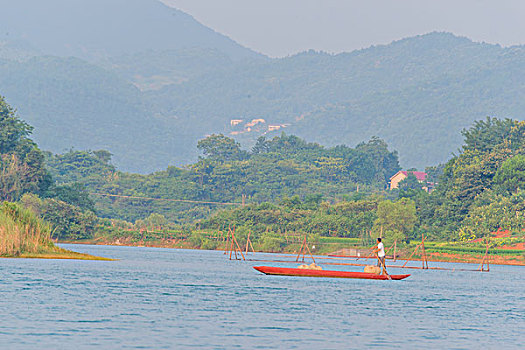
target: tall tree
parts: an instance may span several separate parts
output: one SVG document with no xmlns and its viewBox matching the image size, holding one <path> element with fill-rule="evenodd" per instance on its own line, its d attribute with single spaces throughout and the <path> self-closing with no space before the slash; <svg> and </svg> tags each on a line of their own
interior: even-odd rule
<svg viewBox="0 0 525 350">
<path fill-rule="evenodd" d="M 395 239 L 405 239 L 409 238 L 413 231 L 417 220 L 415 204 L 414 201 L 408 198 L 403 198 L 398 201 L 394 202 L 387 200 L 379 203 L 377 210 L 377 218 L 374 224 L 374 231 L 378 234 L 382 232 L 385 237 L 392 242 Z"/>
<path fill-rule="evenodd" d="M 495 184 L 505 191 L 510 193 L 514 193 L 520 189 L 525 189 L 525 155 L 517 155 L 513 157 L 508 159 L 501 164 L 501 166 L 496 173 L 494 179 Z"/>
<path fill-rule="evenodd" d="M 225 136 L 221 134 L 214 134 L 198 142 L 197 147 L 205 156 L 214 160 L 221 161 L 226 161 L 239 160 L 243 158 L 246 154 L 246 152 L 242 151 L 239 143 L 233 139 Z"/>
<path fill-rule="evenodd" d="M 44 158 L 42 153 L 35 144 L 29 137 L 32 131 L 32 127 L 25 122 L 19 119 L 14 110 L 6 103 L 4 98 L 0 96 L 0 199 L 5 200 L 18 200 L 23 193 L 28 192 L 39 193 L 46 190 L 51 185 L 51 179 L 47 171 L 44 166 Z"/>
</svg>

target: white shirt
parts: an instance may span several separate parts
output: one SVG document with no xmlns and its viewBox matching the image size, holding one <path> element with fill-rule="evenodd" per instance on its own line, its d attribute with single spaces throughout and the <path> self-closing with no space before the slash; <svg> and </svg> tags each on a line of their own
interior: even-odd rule
<svg viewBox="0 0 525 350">
<path fill-rule="evenodd" d="M 383 243 L 381 242 L 379 242 L 377 246 L 378 250 L 379 248 L 378 255 L 379 257 L 383 257 L 385 256 L 385 252 Z"/>
</svg>

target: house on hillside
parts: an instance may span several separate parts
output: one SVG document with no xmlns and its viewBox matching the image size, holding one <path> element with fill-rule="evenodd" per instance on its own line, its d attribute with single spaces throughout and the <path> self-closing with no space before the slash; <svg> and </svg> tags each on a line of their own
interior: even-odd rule
<svg viewBox="0 0 525 350">
<path fill-rule="evenodd" d="M 237 125 L 243 122 L 245 120 L 241 119 L 234 119 L 230 120 L 230 123 L 232 127 Z"/>
<path fill-rule="evenodd" d="M 418 171 L 399 171 L 390 178 L 390 190 L 398 188 L 401 181 L 407 178 L 411 172 L 423 186 L 422 188 L 429 193 L 433 188 L 434 184 L 427 182 L 427 177 L 428 177 L 427 173 Z"/>
<path fill-rule="evenodd" d="M 254 119 L 250 122 L 245 125 L 246 128 L 250 128 L 255 126 L 256 125 L 260 123 L 262 124 L 266 124 L 266 123 L 265 119 L 259 118 L 258 119 Z"/>
</svg>

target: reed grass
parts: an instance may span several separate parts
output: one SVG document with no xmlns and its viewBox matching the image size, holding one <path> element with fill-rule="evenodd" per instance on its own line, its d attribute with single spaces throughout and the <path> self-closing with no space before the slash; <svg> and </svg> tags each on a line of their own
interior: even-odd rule
<svg viewBox="0 0 525 350">
<path fill-rule="evenodd" d="M 102 258 L 80 253 L 74 252 L 55 246 L 51 238 L 52 229 L 50 225 L 35 215 L 32 211 L 21 206 L 15 203 L 5 202 L 0 205 L 0 257 L 48 258 L 95 260 L 111 260 L 113 259 Z"/>
<path fill-rule="evenodd" d="M 51 239 L 51 226 L 35 216 L 33 212 L 14 203 L 4 202 L 0 207 L 0 255 L 5 256 L 17 256 L 23 253 L 38 253 L 44 251 L 52 250 L 54 245 Z"/>
</svg>

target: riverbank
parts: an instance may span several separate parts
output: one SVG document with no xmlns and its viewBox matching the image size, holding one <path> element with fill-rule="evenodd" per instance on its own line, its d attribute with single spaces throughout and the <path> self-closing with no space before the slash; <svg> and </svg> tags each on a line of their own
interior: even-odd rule
<svg viewBox="0 0 525 350">
<path fill-rule="evenodd" d="M 23 258 L 46 259 L 66 259 L 89 260 L 104 260 L 109 261 L 114 259 L 112 259 L 75 252 L 56 246 L 50 237 L 51 237 L 52 228 L 49 224 L 38 217 L 31 211 L 15 203 L 3 202 L 0 206 L 0 258 Z"/>
<path fill-rule="evenodd" d="M 72 244 L 82 244 L 95 245 L 118 246 L 143 247 L 161 248 L 182 249 L 209 250 L 225 251 L 224 247 L 216 247 L 216 249 L 206 249 L 192 246 L 190 242 L 178 240 L 166 240 L 150 241 L 132 242 L 128 240 L 118 239 L 114 241 L 104 240 L 100 239 L 76 241 L 61 241 L 57 243 Z M 480 264 L 483 259 L 484 254 L 453 254 L 449 253 L 427 252 L 427 260 L 430 262 L 442 262 L 465 263 Z M 493 265 L 525 266 L 525 255 L 499 255 L 491 252 L 489 255 L 489 263 Z M 400 250 L 396 256 L 397 260 L 421 261 L 421 257 L 417 255 L 410 257 L 410 250 Z M 289 249 L 285 249 L 278 253 L 283 254 L 298 254 L 299 246 L 291 245 Z M 331 252 L 311 251 L 316 256 L 328 256 Z M 277 253 L 276 252 L 256 250 L 256 252 L 265 253 Z"/>
<path fill-rule="evenodd" d="M 51 249 L 37 252 L 23 252 L 19 254 L 13 255 L 1 255 L 0 258 L 7 259 L 19 258 L 30 259 L 62 259 L 83 260 L 106 261 L 116 261 L 116 259 L 109 258 L 97 256 L 92 255 L 83 253 L 79 253 L 55 246 Z"/>
</svg>

